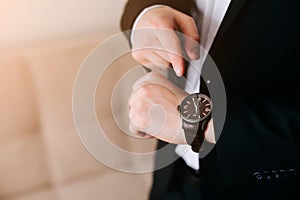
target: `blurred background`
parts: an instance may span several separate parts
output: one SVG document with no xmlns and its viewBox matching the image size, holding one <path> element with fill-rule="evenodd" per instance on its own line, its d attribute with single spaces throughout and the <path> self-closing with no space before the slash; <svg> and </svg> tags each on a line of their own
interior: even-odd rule
<svg viewBox="0 0 300 200">
<path fill-rule="evenodd" d="M 151 173 L 141 174 L 130 174 L 119 172 L 103 165 L 92 157 L 82 145 L 76 132 L 72 116 L 72 91 L 76 74 L 81 64 L 91 50 L 99 43 L 108 37 L 120 32 L 119 23 L 126 0 L 71 0 L 0 0 L 0 163 L 0 200 L 78 200 L 87 199 L 91 200 L 107 199 L 138 200 L 147 199 L 151 183 Z M 156 142 L 152 140 L 137 144 L 121 134 L 123 132 L 113 125 L 109 137 L 122 148 L 144 152 L 153 150 Z M 104 88 L 99 88 L 96 97 L 98 118 L 105 119 L 111 119 L 111 112 L 106 105 L 110 103 L 104 98 L 107 93 Z M 115 62 L 116 68 L 121 67 L 123 62 L 135 64 L 128 55 L 122 62 Z M 116 70 L 108 75 L 113 82 L 120 71 Z"/>
</svg>

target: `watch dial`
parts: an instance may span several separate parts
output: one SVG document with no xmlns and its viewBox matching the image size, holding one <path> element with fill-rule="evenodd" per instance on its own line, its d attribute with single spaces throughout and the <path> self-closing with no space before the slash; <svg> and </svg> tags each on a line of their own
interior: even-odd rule
<svg viewBox="0 0 300 200">
<path fill-rule="evenodd" d="M 210 99 L 210 98 L 205 95 L 201 94 L 192 94 L 185 98 L 181 104 L 181 114 L 184 120 L 188 121 L 189 122 L 194 122 L 192 123 L 198 122 L 206 118 L 210 113 L 212 109 L 212 103 Z"/>
</svg>

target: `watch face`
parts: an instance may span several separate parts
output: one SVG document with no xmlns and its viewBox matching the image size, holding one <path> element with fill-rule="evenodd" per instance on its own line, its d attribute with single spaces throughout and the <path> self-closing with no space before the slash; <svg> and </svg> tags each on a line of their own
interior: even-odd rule
<svg viewBox="0 0 300 200">
<path fill-rule="evenodd" d="M 212 103 L 209 97 L 203 94 L 192 94 L 188 96 L 181 102 L 180 109 L 182 117 L 185 121 L 193 123 L 196 123 L 203 120 L 211 113 L 212 107 Z"/>
</svg>

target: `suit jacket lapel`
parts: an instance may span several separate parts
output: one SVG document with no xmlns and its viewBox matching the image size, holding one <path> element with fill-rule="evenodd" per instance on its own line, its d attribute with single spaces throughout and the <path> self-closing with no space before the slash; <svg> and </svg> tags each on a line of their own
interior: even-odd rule
<svg viewBox="0 0 300 200">
<path fill-rule="evenodd" d="M 233 23 L 236 18 L 238 17 L 242 10 L 248 0 L 231 0 L 231 2 L 226 13 L 224 18 L 219 29 L 217 34 L 216 39 L 221 38 L 226 33 Z"/>
<path fill-rule="evenodd" d="M 220 44 L 224 40 L 224 36 L 226 40 L 226 35 L 227 31 L 229 31 L 235 20 L 239 15 L 243 9 L 243 8 L 248 0 L 231 0 L 231 2 L 226 13 L 218 31 L 211 48 L 209 52 L 211 58 L 215 60 L 220 54 L 220 52 L 222 56 L 222 53 L 219 51 L 222 50 L 218 48 Z M 200 84 L 200 91 L 206 91 L 206 84 Z M 210 67 L 207 63 L 203 65 L 202 71 L 203 71 L 207 70 L 205 68 Z M 201 83 L 205 82 L 203 80 L 199 82 Z M 218 65 L 221 63 L 217 63 Z"/>
</svg>

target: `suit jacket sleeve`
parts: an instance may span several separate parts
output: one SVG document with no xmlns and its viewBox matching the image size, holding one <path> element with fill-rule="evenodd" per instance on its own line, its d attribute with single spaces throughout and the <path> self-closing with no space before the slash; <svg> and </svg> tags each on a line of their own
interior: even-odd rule
<svg viewBox="0 0 300 200">
<path fill-rule="evenodd" d="M 130 30 L 131 29 L 136 18 L 143 9 L 156 4 L 165 5 L 172 7 L 176 9 L 189 15 L 191 15 L 192 10 L 196 8 L 195 2 L 192 0 L 142 0 L 129 0 L 126 5 L 122 16 L 121 23 L 121 27 L 122 31 Z"/>
</svg>

